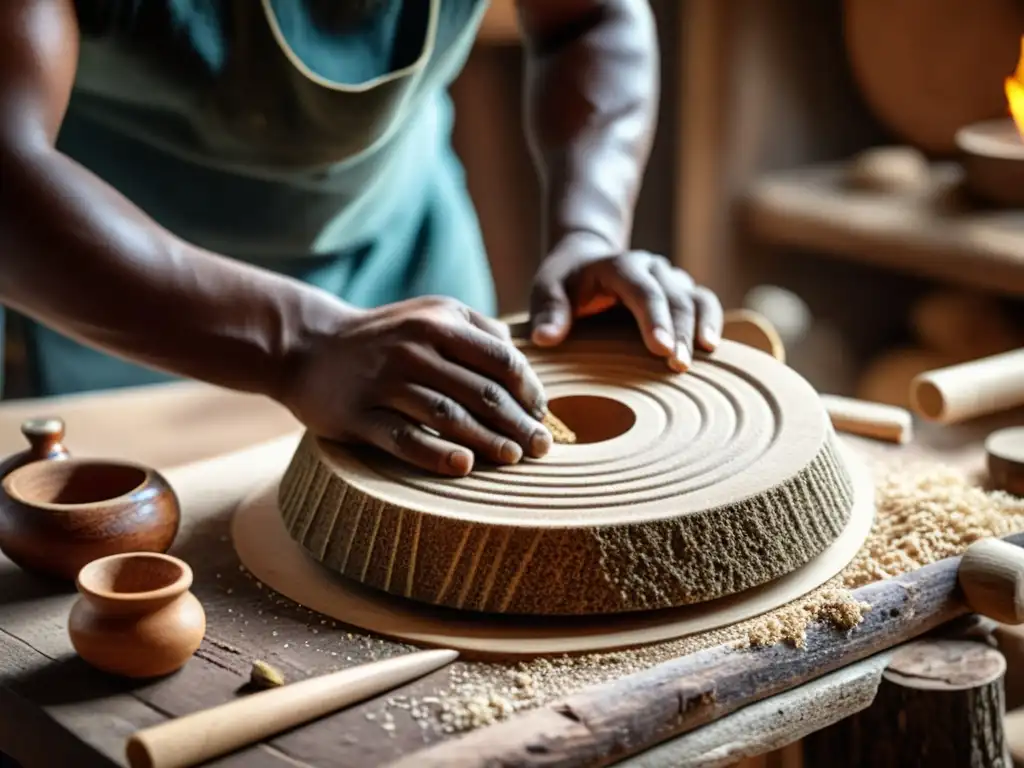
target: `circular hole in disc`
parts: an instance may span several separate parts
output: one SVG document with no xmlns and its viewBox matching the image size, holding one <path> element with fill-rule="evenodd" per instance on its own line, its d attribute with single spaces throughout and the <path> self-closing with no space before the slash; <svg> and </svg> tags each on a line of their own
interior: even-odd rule
<svg viewBox="0 0 1024 768">
<path fill-rule="evenodd" d="M 636 421 L 636 415 L 629 406 L 615 399 L 593 395 L 578 395 L 555 398 L 548 403 L 548 407 L 552 414 L 561 421 L 576 435 L 576 444 L 590 444 L 602 442 L 618 437 L 631 429 Z"/>
</svg>

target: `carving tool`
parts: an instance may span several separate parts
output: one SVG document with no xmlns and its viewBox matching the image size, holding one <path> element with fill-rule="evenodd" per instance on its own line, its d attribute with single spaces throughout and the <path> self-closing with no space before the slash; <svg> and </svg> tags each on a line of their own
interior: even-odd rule
<svg viewBox="0 0 1024 768">
<path fill-rule="evenodd" d="M 127 742 L 126 755 L 131 768 L 185 768 L 200 764 L 394 688 L 448 665 L 459 656 L 455 650 L 440 649 L 414 653 L 359 666 L 260 692 L 136 732 Z"/>
</svg>

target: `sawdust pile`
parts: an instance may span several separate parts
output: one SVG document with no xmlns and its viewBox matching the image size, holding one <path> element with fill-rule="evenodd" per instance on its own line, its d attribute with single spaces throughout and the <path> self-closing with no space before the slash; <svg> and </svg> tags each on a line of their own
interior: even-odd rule
<svg viewBox="0 0 1024 768">
<path fill-rule="evenodd" d="M 878 484 L 876 522 L 861 551 L 840 575 L 803 598 L 766 615 L 733 626 L 696 636 L 621 652 L 534 660 L 513 665 L 454 665 L 448 690 L 439 694 L 435 715 L 446 733 L 469 730 L 503 720 L 518 711 L 539 706 L 587 687 L 643 670 L 660 663 L 716 645 L 730 643 L 738 647 L 765 646 L 784 642 L 800 647 L 804 642 L 807 627 L 815 622 L 827 622 L 839 628 L 854 628 L 871 607 L 854 599 L 850 590 L 869 583 L 899 575 L 948 556 L 959 554 L 977 539 L 1024 530 L 1024 501 L 1002 493 L 990 493 L 972 485 L 964 475 L 936 465 L 909 466 L 882 479 Z"/>
<path fill-rule="evenodd" d="M 902 574 L 949 556 L 960 554 L 973 542 L 986 537 L 1001 536 L 1024 529 L 1024 500 L 1001 492 L 988 492 L 971 484 L 965 476 L 948 468 L 931 466 L 892 474 L 878 486 L 876 523 L 865 545 L 842 574 L 845 587 L 853 588 Z"/>
<path fill-rule="evenodd" d="M 751 621 L 744 637 L 737 638 L 737 642 L 752 646 L 770 646 L 784 641 L 801 648 L 805 644 L 807 627 L 816 622 L 827 622 L 840 629 L 851 629 L 861 622 L 864 614 L 871 607 L 865 603 L 855 600 L 848 590 L 837 588 L 840 580 L 834 579 L 793 604 L 784 607 Z"/>
</svg>

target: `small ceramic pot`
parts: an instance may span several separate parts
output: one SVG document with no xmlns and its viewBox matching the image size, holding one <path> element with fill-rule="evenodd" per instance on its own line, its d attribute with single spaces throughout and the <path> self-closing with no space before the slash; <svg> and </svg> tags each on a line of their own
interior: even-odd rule
<svg viewBox="0 0 1024 768">
<path fill-rule="evenodd" d="M 177 534 L 180 521 L 179 501 L 165 478 L 154 470 L 128 462 L 68 458 L 60 461 L 32 461 L 9 473 L 2 481 L 0 497 L 0 548 L 7 557 L 23 569 L 73 582 L 81 568 L 92 560 L 111 554 L 138 551 L 163 552 L 169 548 Z"/>
<path fill-rule="evenodd" d="M 169 674 L 181 668 L 197 650 L 205 633 L 206 621 L 203 607 L 190 591 L 193 575 L 191 568 L 178 558 L 158 553 L 124 553 L 101 558 L 86 565 L 78 575 L 77 586 L 80 596 L 70 612 L 68 630 L 73 647 L 83 660 L 102 671 L 131 678 L 150 678 Z"/>
</svg>

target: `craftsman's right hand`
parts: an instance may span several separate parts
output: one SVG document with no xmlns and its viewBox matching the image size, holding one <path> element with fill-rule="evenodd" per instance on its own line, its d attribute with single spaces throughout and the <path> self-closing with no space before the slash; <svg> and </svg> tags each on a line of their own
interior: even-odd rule
<svg viewBox="0 0 1024 768">
<path fill-rule="evenodd" d="M 543 387 L 522 353 L 511 342 L 507 327 L 451 299 L 430 297 L 409 300 L 370 310 L 348 308 L 309 336 L 297 357 L 296 369 L 289 374 L 282 401 L 314 434 L 339 441 L 370 444 L 422 469 L 451 476 L 464 476 L 472 470 L 475 458 L 502 464 L 516 463 L 525 455 L 537 458 L 549 451 L 553 438 L 540 421 L 546 409 Z"/>
</svg>

